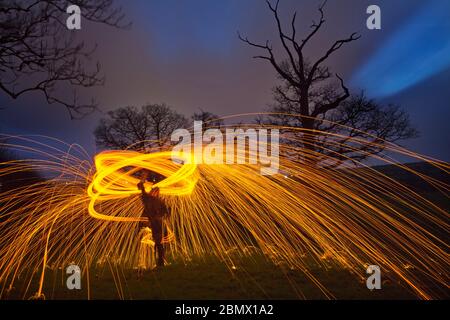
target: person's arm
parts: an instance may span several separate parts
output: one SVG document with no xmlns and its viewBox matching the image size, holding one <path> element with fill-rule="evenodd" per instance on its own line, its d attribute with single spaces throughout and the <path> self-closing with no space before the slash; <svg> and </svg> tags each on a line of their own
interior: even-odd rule
<svg viewBox="0 0 450 320">
<path fill-rule="evenodd" d="M 145 194 L 145 190 L 144 181 L 140 181 L 137 186 L 140 191 L 141 189 L 142 194 Z"/>
<path fill-rule="evenodd" d="M 146 171 L 145 170 L 141 176 L 140 182 L 139 182 L 137 186 L 140 191 L 141 189 L 142 194 L 145 195 L 145 193 L 146 193 L 144 184 L 146 181 L 148 176 L 148 172 Z"/>
</svg>

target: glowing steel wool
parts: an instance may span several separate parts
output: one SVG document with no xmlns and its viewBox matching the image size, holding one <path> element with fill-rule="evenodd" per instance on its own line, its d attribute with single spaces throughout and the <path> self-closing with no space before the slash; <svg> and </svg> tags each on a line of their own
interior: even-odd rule
<svg viewBox="0 0 450 320">
<path fill-rule="evenodd" d="M 146 221 L 146 217 L 137 219 L 128 217 L 107 215 L 98 213 L 95 208 L 96 203 L 110 200 L 125 199 L 132 195 L 140 194 L 142 192 L 136 187 L 140 180 L 132 175 L 137 172 L 146 169 L 161 174 L 167 178 L 154 185 L 160 188 L 160 194 L 173 196 L 188 195 L 192 192 L 198 178 L 195 176 L 196 164 L 177 164 L 176 159 L 181 163 L 187 162 L 186 157 L 183 157 L 182 153 L 175 154 L 171 152 L 162 152 L 146 154 L 130 151 L 111 151 L 98 154 L 95 158 L 95 162 L 96 172 L 88 188 L 88 194 L 91 199 L 89 205 L 89 214 L 94 218 L 120 222 L 125 222 Z"/>
<path fill-rule="evenodd" d="M 234 258 L 253 254 L 248 248 L 255 248 L 273 262 L 301 272 L 329 298 L 334 298 L 333 292 L 311 274 L 305 256 L 312 257 L 316 263 L 326 268 L 330 261 L 355 275 L 355 281 L 365 277 L 366 265 L 380 265 L 384 277 L 397 281 L 424 299 L 447 296 L 449 288 L 449 215 L 446 209 L 398 181 L 362 164 L 326 168 L 318 166 L 319 155 L 288 141 L 280 145 L 279 173 L 269 176 L 261 175 L 259 164 L 190 164 L 181 153 L 178 161 L 172 161 L 172 152 L 109 151 L 98 154 L 93 165 L 88 155 L 79 147 L 63 145 L 55 148 L 55 141 L 44 143 L 34 139 L 16 137 L 19 141 L 4 143 L 6 147 L 25 153 L 30 159 L 0 163 L 0 178 L 37 170 L 45 173 L 47 179 L 1 191 L 0 250 L 0 297 L 15 284 L 19 276 L 30 280 L 35 276 L 39 277 L 37 296 L 43 295 L 43 281 L 47 271 L 74 263 L 83 268 L 83 274 L 89 280 L 89 268 L 106 262 L 115 268 L 151 267 L 152 241 L 150 233 L 140 227 L 142 208 L 137 173 L 143 169 L 153 170 L 166 178 L 156 184 L 172 213 L 165 222 L 169 231 L 164 240 L 168 247 L 168 258 L 190 258 L 194 256 L 215 255 L 232 268 Z M 393 161 L 388 157 L 375 159 L 413 175 L 448 201 L 450 186 L 444 182 L 450 171 L 450 164 L 425 157 L 388 143 L 385 152 L 406 156 L 413 160 L 426 162 L 440 172 L 443 179 L 438 180 Z M 348 147 L 357 149 L 359 140 L 354 139 Z M 280 135 L 281 142 L 292 138 Z M 328 143 L 339 143 L 341 136 Z M 147 191 L 154 186 L 148 183 Z"/>
</svg>

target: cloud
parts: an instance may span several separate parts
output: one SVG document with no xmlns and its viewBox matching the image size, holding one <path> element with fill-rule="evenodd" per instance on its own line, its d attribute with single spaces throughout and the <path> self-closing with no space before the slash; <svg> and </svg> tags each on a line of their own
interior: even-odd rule
<svg viewBox="0 0 450 320">
<path fill-rule="evenodd" d="M 379 48 L 355 74 L 352 79 L 352 85 L 364 88 L 369 95 L 380 98 L 391 96 L 419 83 L 444 70 L 450 66 L 450 23 L 449 19 L 450 1 L 429 1 L 415 14 L 380 44 Z"/>
</svg>

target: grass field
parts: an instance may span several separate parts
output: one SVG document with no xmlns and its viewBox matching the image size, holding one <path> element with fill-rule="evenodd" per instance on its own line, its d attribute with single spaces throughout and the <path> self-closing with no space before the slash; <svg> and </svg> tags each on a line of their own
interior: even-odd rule
<svg viewBox="0 0 450 320">
<path fill-rule="evenodd" d="M 324 295 L 303 273 L 272 264 L 259 255 L 255 255 L 250 257 L 239 259 L 235 270 L 230 271 L 218 258 L 195 259 L 187 264 L 179 262 L 173 262 L 163 269 L 146 271 L 140 279 L 136 270 L 115 270 L 113 275 L 109 266 L 96 269 L 91 269 L 89 273 L 89 299 L 272 299 L 326 299 Z M 326 270 L 311 260 L 308 264 L 311 272 L 330 290 L 336 299 L 414 299 L 415 297 L 411 292 L 397 283 L 384 279 L 382 285 L 382 289 L 372 291 L 366 288 L 365 281 L 360 280 L 346 270 L 331 266 Z M 68 290 L 66 286 L 66 275 L 61 271 L 50 271 L 46 273 L 44 292 L 46 299 L 88 299 L 88 294 L 86 278 L 83 278 L 81 290 Z M 23 291 L 27 284 L 19 279 L 7 299 L 29 299 L 36 291 L 38 282 L 36 277 L 31 283 L 28 293 L 23 296 Z M 361 276 L 366 277 L 364 270 L 361 270 Z M 120 281 L 120 288 L 115 287 Z"/>
</svg>

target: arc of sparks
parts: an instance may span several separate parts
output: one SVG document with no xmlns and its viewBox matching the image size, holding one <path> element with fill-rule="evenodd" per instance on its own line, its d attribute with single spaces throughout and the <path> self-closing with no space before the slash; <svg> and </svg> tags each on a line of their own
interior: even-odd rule
<svg viewBox="0 0 450 320">
<path fill-rule="evenodd" d="M 187 195 L 191 193 L 197 181 L 195 175 L 196 165 L 194 161 L 189 161 L 188 157 L 184 153 L 163 152 L 144 154 L 133 151 L 109 151 L 98 154 L 95 158 L 96 173 L 88 187 L 87 192 L 90 198 L 88 209 L 89 213 L 93 218 L 119 222 L 127 222 L 146 221 L 148 218 L 137 218 L 113 216 L 100 213 L 96 210 L 96 203 L 111 200 L 122 199 L 141 192 L 136 186 L 140 180 L 132 175 L 143 169 L 147 169 L 160 174 L 167 178 L 155 184 L 147 182 L 145 187 L 159 187 L 162 195 L 170 195 L 174 196 Z"/>
</svg>

